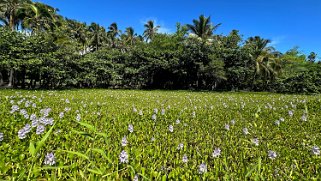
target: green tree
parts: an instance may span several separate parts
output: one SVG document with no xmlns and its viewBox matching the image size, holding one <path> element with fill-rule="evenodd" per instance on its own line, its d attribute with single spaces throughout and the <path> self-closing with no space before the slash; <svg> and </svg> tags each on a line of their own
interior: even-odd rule
<svg viewBox="0 0 321 181">
<path fill-rule="evenodd" d="M 68 32 L 72 33 L 68 36 L 73 39 L 76 40 L 80 47 L 81 54 L 85 54 L 89 52 L 88 47 L 90 42 L 89 41 L 91 37 L 90 36 L 89 27 L 84 23 L 78 22 L 74 20 L 66 19 L 66 24 Z"/>
<path fill-rule="evenodd" d="M 246 42 L 246 47 L 249 48 L 250 52 L 250 56 L 255 65 L 255 70 L 253 78 L 253 81 L 260 77 L 266 82 L 264 83 L 268 83 L 269 80 L 273 80 L 278 74 L 281 70 L 280 57 L 273 47 L 269 47 L 267 46 L 270 42 L 270 40 L 264 39 L 258 36 L 254 36 L 256 37 L 250 37 Z"/>
<path fill-rule="evenodd" d="M 145 29 L 143 35 L 145 37 L 146 41 L 147 42 L 153 39 L 153 38 L 157 33 L 157 32 L 160 27 L 158 24 L 156 27 L 153 20 L 148 20 L 150 21 L 146 21 L 148 22 L 144 24 Z"/>
<path fill-rule="evenodd" d="M 37 3 L 32 3 L 27 6 L 30 8 L 25 8 L 24 11 L 25 17 L 23 18 L 23 22 L 22 24 L 23 28 L 28 28 L 32 30 L 33 32 L 37 31 L 52 30 L 57 26 L 56 23 L 58 21 L 59 17 L 57 14 L 57 9 L 45 4 L 36 2 Z"/>
<path fill-rule="evenodd" d="M 203 15 L 201 15 L 198 20 L 196 19 L 193 20 L 193 24 L 187 24 L 188 29 L 194 34 L 201 38 L 203 40 L 207 40 L 213 35 L 213 31 L 214 31 L 222 24 L 212 25 L 211 23 L 211 19 L 210 17 L 206 17 Z"/>
<path fill-rule="evenodd" d="M 121 31 L 118 28 L 117 22 L 116 24 L 115 22 L 111 24 L 108 28 L 109 29 L 108 33 L 108 37 L 110 38 L 112 46 L 112 48 L 115 48 L 116 46 L 117 37 Z"/>
<path fill-rule="evenodd" d="M 94 23 L 92 23 L 89 27 L 89 31 L 91 35 L 90 42 L 91 46 L 92 44 L 93 49 L 98 50 L 99 50 L 99 49 L 103 44 L 104 40 L 106 40 L 106 33 L 105 29 L 98 24 Z"/>
<path fill-rule="evenodd" d="M 315 63 L 314 62 L 316 61 L 317 55 L 315 52 L 311 52 L 308 57 L 308 61 L 311 62 Z"/>
<path fill-rule="evenodd" d="M 0 0 L 0 21 L 4 23 L 7 26 L 13 31 L 16 30 L 19 24 L 19 22 L 24 18 L 20 16 L 22 15 L 23 11 L 31 2 L 30 0 Z"/>
<path fill-rule="evenodd" d="M 132 46 L 136 40 L 137 34 L 135 34 L 134 29 L 132 27 L 128 27 L 127 29 L 126 27 L 125 34 L 125 42 Z"/>
</svg>

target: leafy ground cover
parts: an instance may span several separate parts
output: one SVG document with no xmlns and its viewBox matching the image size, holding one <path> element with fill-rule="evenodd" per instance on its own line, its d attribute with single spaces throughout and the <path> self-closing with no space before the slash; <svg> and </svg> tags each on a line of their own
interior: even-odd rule
<svg viewBox="0 0 321 181">
<path fill-rule="evenodd" d="M 0 90 L 0 178 L 7 180 L 24 180 L 28 179 L 49 180 L 221 180 L 300 180 L 304 179 L 317 180 L 321 178 L 320 152 L 321 140 L 321 113 L 321 96 L 288 95 L 264 93 L 219 93 L 176 91 L 143 91 L 95 90 L 38 91 Z"/>
</svg>

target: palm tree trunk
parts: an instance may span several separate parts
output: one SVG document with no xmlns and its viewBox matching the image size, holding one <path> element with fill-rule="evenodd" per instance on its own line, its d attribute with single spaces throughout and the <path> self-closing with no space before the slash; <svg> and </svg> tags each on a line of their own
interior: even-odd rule
<svg viewBox="0 0 321 181">
<path fill-rule="evenodd" d="M 16 30 L 15 29 L 15 26 L 13 14 L 11 12 L 9 19 L 9 26 L 12 31 Z M 13 10 L 12 9 L 12 11 L 13 11 Z"/>
<path fill-rule="evenodd" d="M 1 71 L 0 74 L 0 86 L 2 86 L 4 81 L 3 82 L 3 77 Z"/>
<path fill-rule="evenodd" d="M 254 86 L 256 78 L 257 73 L 255 71 L 252 81 L 251 91 L 252 90 L 254 89 Z"/>
<path fill-rule="evenodd" d="M 10 71 L 9 80 L 8 87 L 12 87 L 13 86 L 14 72 L 14 71 L 11 67 Z"/>
</svg>

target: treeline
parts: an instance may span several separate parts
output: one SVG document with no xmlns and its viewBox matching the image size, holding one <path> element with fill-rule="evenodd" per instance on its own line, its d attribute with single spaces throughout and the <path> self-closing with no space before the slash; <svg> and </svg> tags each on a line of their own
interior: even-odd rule
<svg viewBox="0 0 321 181">
<path fill-rule="evenodd" d="M 112 23 L 107 29 L 95 23 L 89 25 L 73 20 L 68 19 L 58 15 L 56 9 L 45 4 L 24 0 L 0 0 L 0 19 L 1 23 L 0 32 L 0 85 L 5 87 L 24 88 L 43 88 L 47 89 L 97 87 L 105 88 L 170 89 L 267 91 L 298 93 L 314 93 L 321 92 L 321 65 L 313 51 L 307 56 L 301 53 L 296 47 L 284 53 L 280 52 L 269 46 L 269 40 L 256 36 L 243 40 L 238 30 L 233 30 L 229 35 L 217 35 L 213 33 L 221 24 L 213 25 L 210 18 L 202 15 L 187 25 L 177 24 L 176 32 L 171 34 L 158 33 L 159 26 L 155 25 L 153 21 L 148 21 L 145 25 L 145 32 L 141 35 L 137 35 L 133 28 L 129 27 L 123 32 L 118 29 L 117 23 Z"/>
</svg>

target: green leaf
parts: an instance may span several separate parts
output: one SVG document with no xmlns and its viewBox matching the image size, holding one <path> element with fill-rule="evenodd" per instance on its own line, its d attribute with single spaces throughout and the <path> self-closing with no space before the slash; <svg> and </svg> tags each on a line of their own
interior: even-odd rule
<svg viewBox="0 0 321 181">
<path fill-rule="evenodd" d="M 108 137 L 106 133 L 94 133 L 97 135 L 102 137 L 106 139 Z"/>
<path fill-rule="evenodd" d="M 60 169 L 64 169 L 69 168 L 73 165 L 68 165 L 70 166 L 58 166 L 54 167 L 48 166 L 36 168 L 39 170 L 49 170 Z"/>
<path fill-rule="evenodd" d="M 55 123 L 50 129 L 41 140 L 42 141 L 39 141 L 37 145 L 35 151 L 35 155 L 37 153 L 44 144 L 45 142 L 48 138 L 53 130 L 53 129 L 55 125 Z"/>
<path fill-rule="evenodd" d="M 256 170 L 257 166 L 257 165 L 253 166 L 253 167 L 245 176 L 246 179 L 248 177 Z"/>
<path fill-rule="evenodd" d="M 94 140 L 94 137 L 90 134 L 86 132 L 76 130 L 72 129 L 71 131 L 75 133 L 86 137 L 92 140 Z"/>
<path fill-rule="evenodd" d="M 96 170 L 88 168 L 87 169 L 88 171 L 99 175 L 103 175 L 102 171 L 97 168 Z"/>
<path fill-rule="evenodd" d="M 31 141 L 29 147 L 29 153 L 33 156 L 31 157 L 35 157 L 36 153 L 36 151 L 34 143 Z"/>
<path fill-rule="evenodd" d="M 162 181 L 166 181 L 167 179 L 166 175 L 163 175 L 162 180 Z"/>
<path fill-rule="evenodd" d="M 96 128 L 92 125 L 88 123 L 84 122 L 80 122 L 76 121 L 77 123 L 85 127 L 94 132 L 96 132 Z"/>
</svg>

